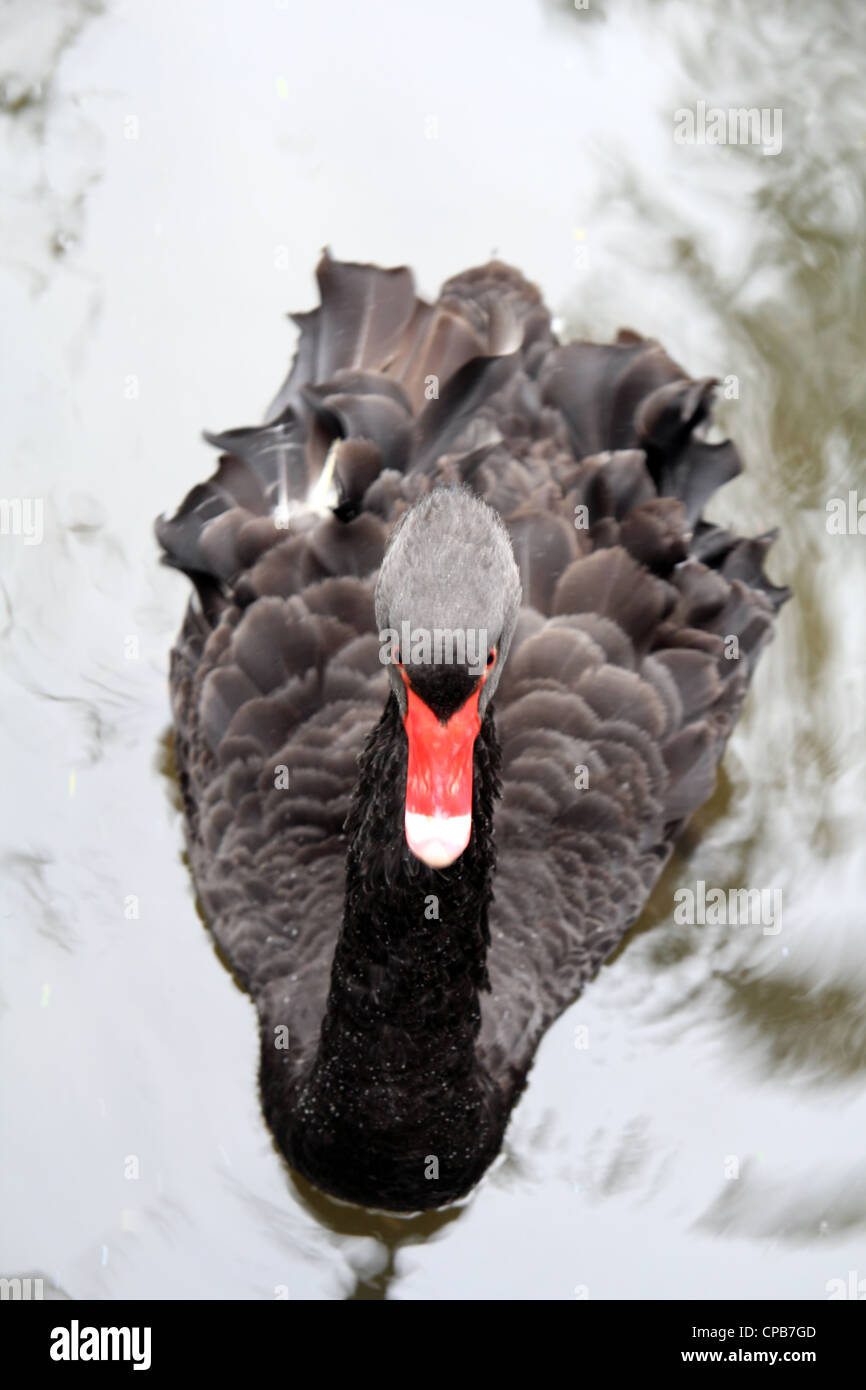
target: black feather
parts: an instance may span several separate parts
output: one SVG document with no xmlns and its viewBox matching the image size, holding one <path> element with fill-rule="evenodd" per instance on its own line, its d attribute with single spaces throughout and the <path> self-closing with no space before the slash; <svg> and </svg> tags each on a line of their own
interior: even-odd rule
<svg viewBox="0 0 866 1390">
<path fill-rule="evenodd" d="M 156 527 L 166 562 L 186 570 L 197 590 L 172 657 L 172 691 L 191 863 L 213 934 L 260 1010 L 263 1109 L 285 1155 L 310 1180 L 346 1199 L 402 1211 L 438 1205 L 466 1193 L 494 1156 L 543 1032 L 586 984 L 636 919 L 684 822 L 711 793 L 721 755 L 786 592 L 762 571 L 771 536 L 745 540 L 702 519 L 708 497 L 741 468 L 733 444 L 708 445 L 700 434 L 711 410 L 713 382 L 690 380 L 658 345 L 624 331 L 615 345 L 557 344 L 537 289 L 498 261 L 453 278 L 432 306 L 416 299 L 409 272 L 323 260 L 318 269 L 322 307 L 295 319 L 301 330 L 295 362 L 263 425 L 209 437 L 224 452 L 215 474 Z M 395 534 L 418 537 L 419 552 L 393 550 L 412 569 L 416 608 L 497 624 L 498 654 L 478 703 L 484 719 L 474 752 L 471 842 L 449 868 L 433 870 L 410 853 L 403 830 L 407 761 L 400 692 L 382 662 L 373 597 L 386 546 Z M 411 682 L 440 718 L 448 718 L 477 687 L 477 671 L 415 664 Z M 329 514 L 307 497 L 328 457 L 335 489 Z M 510 535 L 524 599 L 517 612 L 518 579 L 496 512 Z M 390 591 L 405 572 L 391 563 Z M 289 1049 L 274 1045 L 285 1026 Z"/>
</svg>

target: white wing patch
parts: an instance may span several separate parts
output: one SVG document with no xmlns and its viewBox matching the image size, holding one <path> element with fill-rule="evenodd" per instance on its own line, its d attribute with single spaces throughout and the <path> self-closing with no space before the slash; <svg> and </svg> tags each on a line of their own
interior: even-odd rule
<svg viewBox="0 0 866 1390">
<path fill-rule="evenodd" d="M 285 478 L 279 486 L 278 498 L 271 513 L 277 528 L 287 529 L 292 519 L 302 516 L 328 516 L 339 503 L 339 493 L 335 479 L 335 471 L 337 456 L 342 440 L 338 438 L 334 440 L 330 448 L 318 479 L 308 489 L 304 499 L 289 498 Z"/>
</svg>

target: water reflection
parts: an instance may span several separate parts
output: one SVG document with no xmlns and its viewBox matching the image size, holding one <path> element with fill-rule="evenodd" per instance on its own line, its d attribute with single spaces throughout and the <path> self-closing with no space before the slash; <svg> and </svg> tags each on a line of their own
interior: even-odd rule
<svg viewBox="0 0 866 1390">
<path fill-rule="evenodd" d="M 400 1250 L 437 1238 L 448 1227 L 459 1219 L 465 1203 L 456 1204 L 449 1208 L 404 1217 L 359 1208 L 330 1197 L 314 1187 L 298 1174 L 292 1173 L 291 1182 L 292 1189 L 304 1210 L 314 1217 L 323 1229 L 341 1237 L 353 1237 L 358 1243 L 351 1262 L 356 1275 L 355 1287 L 347 1296 L 350 1300 L 373 1301 L 387 1298 L 389 1289 L 397 1274 L 395 1263 Z"/>
</svg>

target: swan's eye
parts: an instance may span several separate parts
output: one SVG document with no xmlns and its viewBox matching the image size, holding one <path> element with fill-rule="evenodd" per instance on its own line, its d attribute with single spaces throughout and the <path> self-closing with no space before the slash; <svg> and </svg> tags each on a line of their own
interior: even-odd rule
<svg viewBox="0 0 866 1390">
<path fill-rule="evenodd" d="M 492 667 L 495 661 L 496 657 L 496 653 L 495 649 L 491 649 L 488 654 L 486 664 L 488 668 Z"/>
</svg>

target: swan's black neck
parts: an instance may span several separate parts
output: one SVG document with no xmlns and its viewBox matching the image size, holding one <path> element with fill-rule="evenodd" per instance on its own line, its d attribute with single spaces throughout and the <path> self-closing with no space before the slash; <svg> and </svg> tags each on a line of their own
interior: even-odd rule
<svg viewBox="0 0 866 1390">
<path fill-rule="evenodd" d="M 408 851 L 403 828 L 408 743 L 393 694 L 361 757 L 359 781 L 346 827 L 349 839 L 344 920 L 333 963 L 330 989 L 318 1052 L 302 1094 L 303 1135 L 296 1135 L 296 1164 L 316 1183 L 350 1200 L 405 1211 L 439 1204 L 469 1189 L 497 1149 L 503 1120 L 498 1091 L 478 1065 L 475 1046 L 480 1026 L 479 991 L 487 986 L 488 915 L 494 865 L 492 825 L 499 755 L 492 715 L 488 711 L 475 745 L 473 777 L 473 832 L 467 850 L 445 870 L 432 870 Z"/>
</svg>

